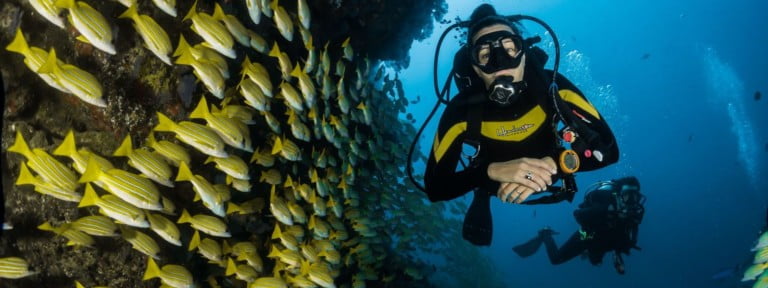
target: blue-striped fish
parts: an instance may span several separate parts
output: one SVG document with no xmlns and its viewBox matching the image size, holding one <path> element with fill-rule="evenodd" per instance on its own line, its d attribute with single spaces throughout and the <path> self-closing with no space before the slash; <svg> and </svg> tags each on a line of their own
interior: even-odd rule
<svg viewBox="0 0 768 288">
<path fill-rule="evenodd" d="M 134 21 L 133 26 L 144 41 L 145 45 L 151 52 L 165 63 L 169 65 L 172 65 L 169 55 L 172 51 L 172 45 L 169 37 L 165 30 L 153 19 L 150 16 L 138 14 L 135 4 L 119 16 L 119 18 L 128 18 Z M 157 0 L 154 2 L 163 2 L 158 0 Z M 175 7 L 173 12 L 175 16 Z"/>
<path fill-rule="evenodd" d="M 250 47 L 251 47 L 255 50 L 263 54 L 264 54 L 268 53 L 269 47 L 267 42 L 262 36 L 251 30 L 248 30 L 248 34 L 250 38 Z"/>
<path fill-rule="evenodd" d="M 279 63 L 282 78 L 286 81 L 291 81 L 292 77 L 290 73 L 293 69 L 290 59 L 286 53 L 281 51 L 277 43 L 278 42 L 274 42 L 273 46 L 269 53 L 269 56 L 274 57 L 278 59 L 278 65 Z"/>
<path fill-rule="evenodd" d="M 310 28 L 311 17 L 311 13 L 308 5 L 306 0 L 298 0 L 297 9 L 299 21 L 300 23 L 303 28 L 308 29 Z"/>
<path fill-rule="evenodd" d="M 88 163 L 86 170 L 82 175 L 79 181 L 82 183 L 100 181 L 107 187 L 107 191 L 119 197 L 123 200 L 139 208 L 151 210 L 162 210 L 162 206 L 160 202 L 160 192 L 151 180 L 123 170 L 117 169 L 111 169 L 105 172 L 100 169 L 98 162 L 91 158 Z"/>
<path fill-rule="evenodd" d="M 175 18 L 177 15 L 176 4 L 176 0 L 153 0 L 153 3 L 164 12 L 169 15 Z"/>
<path fill-rule="evenodd" d="M 240 89 L 240 94 L 243 96 L 245 104 L 259 111 L 270 111 L 270 99 L 265 96 L 260 86 L 253 81 L 252 80 L 243 78 L 240 82 L 238 86 Z"/>
<path fill-rule="evenodd" d="M 208 180 L 201 176 L 193 174 L 185 162 L 181 162 L 178 174 L 176 178 L 176 182 L 183 181 L 190 181 L 196 194 L 195 201 L 199 199 L 202 200 L 203 204 L 216 215 L 221 217 L 225 217 L 225 210 L 224 208 L 225 202 L 217 190 Z"/>
<path fill-rule="evenodd" d="M 281 88 L 280 94 L 285 100 L 286 105 L 291 109 L 296 112 L 300 112 L 304 111 L 304 104 L 301 97 L 294 87 L 290 83 L 283 81 L 280 85 L 280 90 Z"/>
<path fill-rule="evenodd" d="M 294 32 L 293 27 L 293 23 L 290 17 L 283 7 L 278 4 L 278 0 L 274 0 L 270 3 L 269 7 L 274 11 L 274 15 L 273 19 L 280 34 L 289 42 L 293 41 L 293 36 Z"/>
<path fill-rule="evenodd" d="M 59 146 L 53 151 L 53 155 L 69 157 L 73 162 L 73 168 L 79 173 L 84 173 L 87 167 L 88 161 L 90 158 L 94 158 L 98 163 L 103 172 L 114 168 L 112 164 L 107 159 L 92 152 L 86 148 L 77 149 L 73 130 L 69 130 L 67 134 Z M 102 187 L 100 183 L 96 183 L 101 187 Z"/>
<path fill-rule="evenodd" d="M 251 62 L 247 55 L 246 58 L 242 64 L 242 68 L 241 72 L 243 79 L 246 75 L 261 88 L 265 96 L 269 97 L 273 97 L 273 86 L 271 81 L 267 70 L 264 66 L 257 62 Z"/>
<path fill-rule="evenodd" d="M 147 212 L 146 216 L 150 224 L 150 228 L 162 238 L 168 242 L 172 244 L 177 246 L 181 246 L 180 237 L 180 233 L 177 227 L 174 222 L 170 220 L 159 214 Z"/>
<path fill-rule="evenodd" d="M 192 216 L 184 209 L 177 223 L 190 223 L 192 227 L 196 230 L 207 234 L 213 236 L 223 237 L 228 238 L 232 236 L 228 231 L 226 224 L 218 218 L 213 216 L 204 215 L 200 214 Z"/>
<path fill-rule="evenodd" d="M 47 20 L 53 24 L 65 30 L 64 20 L 59 16 L 61 13 L 61 8 L 55 5 L 56 0 L 30 0 L 29 2 L 34 9 Z"/>
<path fill-rule="evenodd" d="M 235 59 L 236 55 L 233 49 L 234 41 L 224 25 L 216 20 L 219 20 L 206 13 L 197 13 L 196 8 L 197 0 L 196 0 L 182 21 L 191 20 L 192 22 L 192 30 L 204 39 L 210 46 L 212 48 L 228 58 Z"/>
<path fill-rule="evenodd" d="M 213 162 L 216 164 L 216 168 L 221 171 L 232 177 L 243 180 L 250 180 L 249 169 L 247 164 L 239 157 L 235 155 L 230 155 L 226 158 L 212 157 L 208 157 L 205 162 L 205 164 Z"/>
<path fill-rule="evenodd" d="M 209 92 L 214 96 L 220 99 L 224 98 L 225 80 L 218 67 L 208 62 L 197 60 L 194 58 L 192 52 L 188 49 L 180 52 L 180 56 L 175 63 L 182 65 L 188 65 L 193 67 L 193 72 L 197 78 L 201 81 Z M 178 48 L 182 48 L 181 44 Z"/>
<path fill-rule="evenodd" d="M 250 47 L 250 36 L 246 27 L 242 24 L 238 18 L 232 15 L 226 14 L 218 3 L 215 3 L 214 13 L 212 17 L 222 22 L 233 37 L 237 42 L 243 46 Z"/>
<path fill-rule="evenodd" d="M 262 13 L 261 15 L 260 3 L 256 0 L 245 0 L 246 4 L 246 7 L 250 18 L 253 23 L 257 25 L 260 23 Z"/>
<path fill-rule="evenodd" d="M 284 280 L 280 278 L 276 277 L 260 277 L 250 284 L 249 288 L 286 288 L 288 287 Z"/>
<path fill-rule="evenodd" d="M 302 71 L 298 62 L 297 64 L 291 73 L 291 76 L 297 77 L 299 80 L 299 87 L 308 108 L 314 106 L 316 101 L 316 89 L 313 82 L 310 78 L 306 71 Z"/>
<path fill-rule="evenodd" d="M 185 268 L 183 266 L 170 264 L 162 266 L 162 269 L 156 264 L 154 260 L 150 257 L 144 274 L 142 280 L 149 280 L 155 278 L 160 278 L 163 285 L 165 285 L 176 288 L 189 288 L 196 287 L 194 283 L 194 279 L 191 273 Z"/>
<path fill-rule="evenodd" d="M 77 39 L 83 42 L 92 44 L 95 47 L 109 54 L 116 55 L 115 46 L 112 43 L 113 37 L 111 27 L 104 16 L 100 12 L 84 2 L 72 0 L 56 0 L 55 5 L 69 10 L 69 22 L 82 34 Z"/>
<path fill-rule="evenodd" d="M 250 163 L 254 163 L 255 162 L 263 167 L 264 167 L 268 168 L 273 166 L 274 164 L 274 156 L 266 149 L 257 148 L 254 152 L 251 159 L 250 158 Z"/>
<path fill-rule="evenodd" d="M 209 109 L 205 97 L 202 96 L 195 109 L 190 113 L 189 118 L 194 119 L 202 119 L 206 120 L 206 125 L 216 132 L 225 143 L 231 146 L 245 151 L 252 152 L 253 148 L 247 144 L 251 143 L 246 139 L 250 139 L 250 134 L 248 129 L 242 130 L 237 120 L 212 114 Z M 219 157 L 223 159 L 227 157 Z"/>
<path fill-rule="evenodd" d="M 151 148 L 157 153 L 164 157 L 168 162 L 174 166 L 178 167 L 181 161 L 182 162 L 190 163 L 191 159 L 189 153 L 181 146 L 175 143 L 165 140 L 157 141 L 154 136 L 154 132 L 150 132 L 147 142 L 147 145 Z"/>
<path fill-rule="evenodd" d="M 276 134 L 280 134 L 282 130 L 281 129 L 281 125 L 279 121 L 275 118 L 276 117 L 269 112 L 271 111 L 263 111 L 259 112 L 264 116 L 267 123 L 271 130 Z"/>
<path fill-rule="evenodd" d="M 181 56 L 183 53 L 190 52 L 193 59 L 205 64 L 212 65 L 218 70 L 222 78 L 229 79 L 230 75 L 228 66 L 227 59 L 217 52 L 216 50 L 206 47 L 205 42 L 196 44 L 197 45 L 192 46 L 187 42 L 183 35 L 180 35 L 178 44 L 173 56 L 176 57 Z M 208 67 L 196 68 L 193 66 L 194 69 L 200 69 L 201 71 L 196 73 L 202 74 L 199 76 L 205 76 L 204 72 L 207 72 Z M 190 63 L 185 65 L 191 65 Z"/>
<path fill-rule="evenodd" d="M 238 265 L 231 259 L 233 258 L 228 258 L 226 268 L 225 275 L 227 276 L 236 275 L 237 279 L 245 281 L 249 283 L 253 282 L 258 276 L 258 272 L 250 266 L 246 265 Z"/>
<path fill-rule="evenodd" d="M 34 186 L 35 191 L 45 195 L 48 195 L 58 199 L 70 202 L 80 202 L 82 195 L 75 191 L 61 188 L 51 183 L 45 181 L 39 177 L 35 177 L 29 170 L 24 162 L 21 162 L 19 175 L 15 184 L 18 185 L 24 185 L 28 184 Z"/>
<path fill-rule="evenodd" d="M 126 135 L 121 145 L 117 148 L 113 154 L 113 156 L 124 156 L 129 158 L 128 163 L 130 166 L 140 171 L 142 175 L 153 180 L 158 183 L 167 187 L 174 187 L 173 183 L 170 179 L 172 176 L 172 172 L 170 167 L 165 161 L 161 155 L 150 151 L 144 148 L 137 149 L 133 149 L 132 143 L 130 135 Z"/>
<path fill-rule="evenodd" d="M 98 206 L 100 209 L 100 213 L 120 222 L 127 225 L 142 228 L 147 228 L 151 225 L 148 223 L 142 210 L 128 203 L 113 195 L 105 195 L 100 198 L 89 184 L 86 184 L 85 192 L 83 198 L 77 207 Z"/>
<path fill-rule="evenodd" d="M 350 43 L 350 37 L 349 37 L 342 43 L 343 53 L 343 58 L 349 60 L 349 61 L 353 61 L 354 54 L 353 51 L 352 47 Z"/>
<path fill-rule="evenodd" d="M 95 242 L 93 238 L 89 235 L 78 230 L 70 229 L 70 224 L 65 224 L 61 226 L 57 227 L 53 227 L 49 222 L 45 222 L 37 227 L 37 228 L 44 231 L 50 231 L 60 236 L 62 236 L 68 240 L 66 244 L 68 246 L 84 246 L 88 247 L 92 246 Z"/>
<path fill-rule="evenodd" d="M 252 187 L 249 180 L 243 180 L 235 178 L 229 175 L 227 175 L 225 180 L 227 184 L 227 185 L 231 185 L 234 189 L 240 192 L 244 192 L 245 193 L 250 192 Z M 226 213 L 229 214 L 231 213 Z"/>
<path fill-rule="evenodd" d="M 17 130 L 14 144 L 8 148 L 8 151 L 18 153 L 24 156 L 27 160 L 28 167 L 32 169 L 46 182 L 68 191 L 74 191 L 77 187 L 77 177 L 74 172 L 43 150 L 38 148 L 30 149 L 23 136 L 19 130 Z"/>
<path fill-rule="evenodd" d="M 55 75 L 48 73 L 37 73 L 40 67 L 45 63 L 48 58 L 48 52 L 38 47 L 30 47 L 27 42 L 20 27 L 17 28 L 15 36 L 13 40 L 6 48 L 7 51 L 15 52 L 24 56 L 24 63 L 28 68 L 39 76 L 50 86 L 65 93 L 71 93 L 71 92 L 59 84 Z M 58 60 L 57 60 L 60 66 L 66 64 Z M 39 1 L 51 1 L 49 0 L 36 0 Z"/>
<path fill-rule="evenodd" d="M 211 129 L 203 125 L 187 121 L 183 121 L 177 124 L 161 113 L 157 112 L 159 123 L 154 129 L 155 131 L 174 132 L 176 133 L 176 138 L 187 144 L 196 148 L 201 152 L 210 156 L 221 157 L 227 157 L 228 155 L 224 149 L 225 143 L 217 133 Z"/>
<path fill-rule="evenodd" d="M 52 47 L 44 64 L 36 71 L 39 74 L 51 74 L 60 86 L 87 103 L 100 107 L 106 107 L 106 103 L 103 98 L 103 89 L 98 79 L 93 75 L 75 66 L 67 64 L 62 65 L 56 57 L 55 49 Z"/>
<path fill-rule="evenodd" d="M 127 226 L 119 226 L 121 231 L 122 237 L 132 245 L 132 248 L 150 257 L 155 259 L 159 259 L 160 248 L 156 241 L 148 235 L 138 230 L 131 228 Z"/>
<path fill-rule="evenodd" d="M 29 265 L 26 260 L 18 257 L 5 257 L 0 259 L 0 278 L 7 279 L 18 279 L 33 275 L 38 273 L 33 271 L 29 270 Z"/>
<path fill-rule="evenodd" d="M 312 36 L 310 36 L 309 40 L 305 43 L 305 47 L 308 52 L 307 61 L 306 59 L 304 71 L 307 74 L 312 73 L 316 69 L 318 62 L 318 58 L 317 49 L 314 48 L 313 41 L 314 41 Z"/>
<path fill-rule="evenodd" d="M 90 235 L 94 236 L 98 236 L 109 237 L 118 235 L 118 227 L 109 217 L 98 215 L 93 215 L 89 216 L 82 217 L 70 223 L 70 227 Z"/>
<path fill-rule="evenodd" d="M 196 229 L 190 241 L 188 251 L 193 251 L 194 249 L 198 249 L 198 253 L 205 258 L 209 260 L 209 263 L 216 264 L 223 267 L 225 262 L 223 259 L 223 255 L 221 245 L 216 241 L 212 239 L 208 238 L 201 238 L 198 231 Z"/>
<path fill-rule="evenodd" d="M 289 139 L 285 137 L 281 138 L 276 136 L 272 151 L 273 155 L 279 153 L 284 159 L 291 161 L 298 161 L 302 159 L 301 152 L 299 148 L 294 142 Z"/>
<path fill-rule="evenodd" d="M 287 205 L 283 199 L 276 195 L 276 190 L 275 185 L 272 185 L 270 196 L 270 210 L 275 218 L 281 223 L 288 225 L 293 225 L 292 215 L 289 210 Z"/>
</svg>

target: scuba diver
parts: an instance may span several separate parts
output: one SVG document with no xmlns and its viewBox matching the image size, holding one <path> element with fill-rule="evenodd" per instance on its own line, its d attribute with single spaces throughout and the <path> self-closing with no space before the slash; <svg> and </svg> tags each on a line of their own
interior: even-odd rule
<svg viewBox="0 0 768 288">
<path fill-rule="evenodd" d="M 451 74 L 459 91 L 447 104 L 438 126 L 424 176 L 425 191 L 431 202 L 455 199 L 473 190 L 475 195 L 464 220 L 463 238 L 476 245 L 490 245 L 492 234 L 492 221 L 490 211 L 490 195 L 496 195 L 502 202 L 529 204 L 553 203 L 565 200 L 571 201 L 576 190 L 573 174 L 576 170 L 590 171 L 618 162 L 619 152 L 613 133 L 601 115 L 572 83 L 556 72 L 559 64 L 559 45 L 553 31 L 542 21 L 526 15 L 502 16 L 497 14 L 493 6 L 481 3 L 473 12 L 469 21 L 461 22 L 451 26 L 468 28 L 467 43 L 456 53 Z M 552 35 L 556 50 L 554 71 L 543 69 L 548 57 L 540 48 L 533 46 L 540 38 L 523 39 L 518 22 L 525 19 L 536 21 L 547 29 Z M 545 191 L 553 194 L 526 201 L 529 196 Z M 563 179 L 562 187 L 551 186 L 559 179 Z M 563 142 L 570 144 L 571 149 L 565 149 Z M 447 81 L 443 92 L 450 90 Z M 411 181 L 419 187 L 412 175 Z"/>
<path fill-rule="evenodd" d="M 551 263 L 557 265 L 568 261 L 581 254 L 585 254 L 593 265 L 600 264 L 605 254 L 610 251 L 614 251 L 614 266 L 619 274 L 624 274 L 624 262 L 621 254 L 629 254 L 631 249 L 641 250 L 637 245 L 638 229 L 644 214 L 644 208 L 645 196 L 640 193 L 640 185 L 638 179 L 632 176 L 610 181 L 599 182 L 593 185 L 594 189 L 586 194 L 583 202 L 574 213 L 574 217 L 581 227 L 558 249 L 552 236 L 558 234 L 549 228 L 541 229 L 536 237 L 523 244 L 513 247 L 513 251 L 521 257 L 527 257 L 532 255 L 538 250 L 542 243 L 546 246 L 547 253 Z"/>
</svg>

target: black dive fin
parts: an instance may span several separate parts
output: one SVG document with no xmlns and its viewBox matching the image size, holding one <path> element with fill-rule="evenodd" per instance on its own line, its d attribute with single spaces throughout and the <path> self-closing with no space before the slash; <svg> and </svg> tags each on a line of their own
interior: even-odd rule
<svg viewBox="0 0 768 288">
<path fill-rule="evenodd" d="M 523 258 L 531 256 L 537 252 L 543 243 L 543 241 L 541 237 L 537 235 L 536 237 L 522 244 L 512 247 L 513 251 L 519 256 Z"/>
<path fill-rule="evenodd" d="M 490 195 L 486 192 L 476 189 L 474 193 L 474 198 L 465 215 L 462 233 L 464 239 L 477 246 L 490 246 L 492 237 L 492 219 L 490 207 Z"/>
</svg>

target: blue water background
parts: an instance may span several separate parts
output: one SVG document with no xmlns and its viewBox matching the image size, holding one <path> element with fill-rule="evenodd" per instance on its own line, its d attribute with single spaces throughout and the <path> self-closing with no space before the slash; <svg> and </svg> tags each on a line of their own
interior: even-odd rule
<svg viewBox="0 0 768 288">
<path fill-rule="evenodd" d="M 582 190 L 594 181 L 636 175 L 641 180 L 643 191 L 648 196 L 645 219 L 641 226 L 639 245 L 642 249 L 625 258 L 627 274 L 621 277 L 613 269 L 609 254 L 597 268 L 578 258 L 558 266 L 551 266 L 543 250 L 531 257 L 521 260 L 509 248 L 528 239 L 546 224 L 561 233 L 554 238 L 561 245 L 578 227 L 571 214 L 584 194 L 578 194 L 575 202 L 544 206 L 523 206 L 504 204 L 493 198 L 494 238 L 492 246 L 482 249 L 494 262 L 499 274 L 510 287 L 738 287 L 743 269 L 731 278 L 712 280 L 713 274 L 751 258 L 750 248 L 766 220 L 768 156 L 768 99 L 754 100 L 754 91 L 768 92 L 768 32 L 768 2 L 753 0 L 716 1 L 591 1 L 530 0 L 526 1 L 482 1 L 493 4 L 503 14 L 528 14 L 542 19 L 555 29 L 562 48 L 561 72 L 577 84 L 608 121 L 617 137 L 622 155 L 619 163 L 598 171 L 579 173 L 577 180 Z M 412 46 L 410 67 L 400 74 L 409 98 L 422 100 L 408 108 L 420 126 L 435 102 L 432 80 L 432 64 L 437 38 L 446 26 L 437 24 L 433 37 Z M 458 45 L 458 33 L 454 32 L 446 39 L 440 58 L 440 82 L 444 81 Z M 449 1 L 448 20 L 459 16 L 466 20 L 480 1 Z M 425 154 L 431 146 L 439 113 L 419 141 Z M 531 22 L 525 22 L 527 35 L 540 34 L 551 53 L 551 43 L 541 28 Z M 423 163 L 416 163 L 415 171 L 423 171 Z M 471 194 L 453 201 L 470 201 Z"/>
</svg>

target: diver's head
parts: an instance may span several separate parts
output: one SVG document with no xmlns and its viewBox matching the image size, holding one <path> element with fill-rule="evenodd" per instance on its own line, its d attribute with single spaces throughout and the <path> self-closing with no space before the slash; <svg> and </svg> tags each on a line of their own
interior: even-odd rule
<svg viewBox="0 0 768 288">
<path fill-rule="evenodd" d="M 506 106 L 515 102 L 525 87 L 523 80 L 525 64 L 525 54 L 523 42 L 519 29 L 505 18 L 498 15 L 493 7 L 488 4 L 481 4 L 473 13 L 470 20 L 471 24 L 468 33 L 469 56 L 475 73 L 483 80 L 486 89 L 490 92 L 489 99 L 502 106 Z"/>
</svg>

